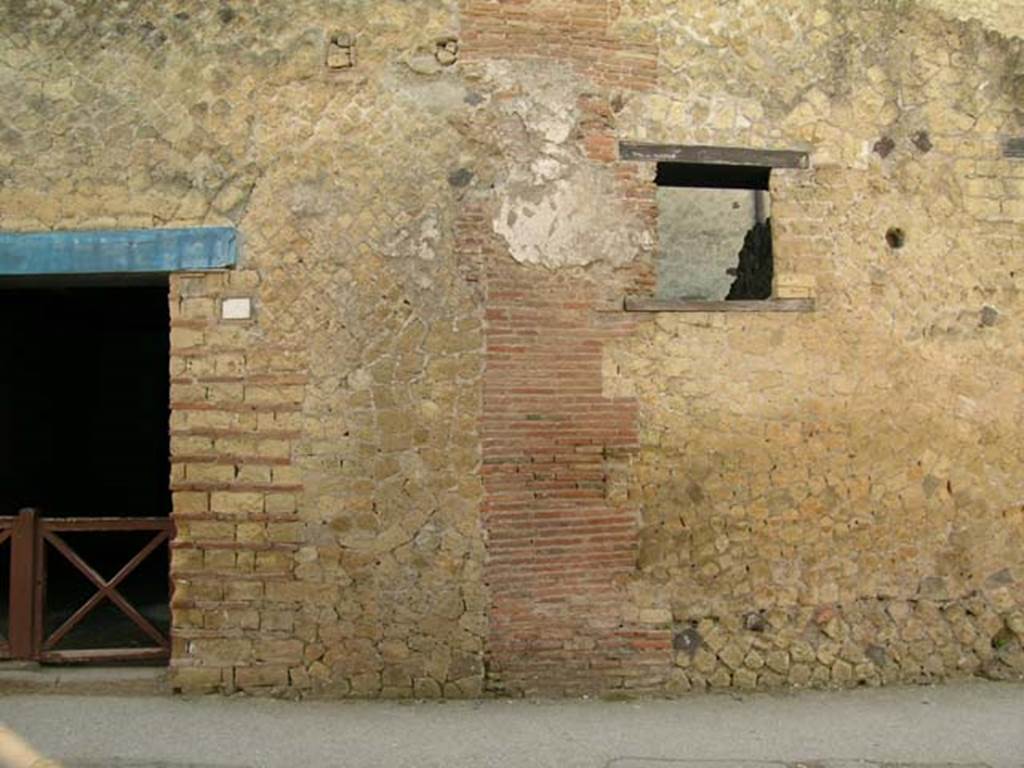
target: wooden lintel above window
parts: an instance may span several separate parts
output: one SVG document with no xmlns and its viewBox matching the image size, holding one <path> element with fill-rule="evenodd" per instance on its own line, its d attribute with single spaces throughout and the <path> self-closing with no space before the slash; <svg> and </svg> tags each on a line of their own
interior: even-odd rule
<svg viewBox="0 0 1024 768">
<path fill-rule="evenodd" d="M 1004 157 L 1016 159 L 1024 159 L 1024 137 L 1014 137 L 1006 140 L 1004 144 Z"/>
<path fill-rule="evenodd" d="M 619 145 L 620 159 L 625 160 L 653 162 L 674 162 L 694 164 L 754 166 L 765 168 L 804 169 L 809 168 L 809 155 L 807 151 L 791 150 L 767 149 L 647 143 L 623 141 Z"/>
</svg>

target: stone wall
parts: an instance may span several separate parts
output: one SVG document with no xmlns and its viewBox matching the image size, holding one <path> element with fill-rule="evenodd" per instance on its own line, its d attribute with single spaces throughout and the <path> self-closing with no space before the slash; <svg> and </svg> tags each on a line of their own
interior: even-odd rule
<svg viewBox="0 0 1024 768">
<path fill-rule="evenodd" d="M 172 675 L 178 689 L 391 697 L 631 691 L 674 692 L 711 686 L 839 685 L 1024 674 L 1024 532 L 1021 253 L 1024 242 L 1024 163 L 1001 158 L 1003 139 L 1024 133 L 1022 41 L 912 2 L 633 0 L 402 0 L 233 4 L 37 0 L 11 3 L 0 21 L 0 221 L 2 230 L 236 225 L 243 241 L 238 270 L 171 277 L 174 639 Z M 653 165 L 618 160 L 617 142 L 622 140 L 807 149 L 812 169 L 772 173 L 777 297 L 814 296 L 814 313 L 624 313 L 623 296 L 657 291 L 658 217 Z M 221 321 L 220 300 L 252 297 L 251 321 Z M 885 234 L 899 227 L 906 243 L 894 249 Z"/>
<path fill-rule="evenodd" d="M 673 46 L 661 48 L 659 90 L 628 107 L 622 132 L 656 141 L 806 147 L 812 152 L 812 170 L 772 174 L 777 295 L 795 295 L 812 288 L 817 310 L 809 315 L 660 315 L 608 351 L 617 394 L 633 393 L 639 401 L 640 451 L 630 482 L 643 511 L 635 596 L 671 609 L 680 686 L 826 684 L 929 679 L 981 671 L 995 676 L 1020 675 L 1021 565 L 1020 328 L 1011 318 L 1020 310 L 1020 275 L 1010 255 L 1022 245 L 1020 164 L 1001 159 L 1002 138 L 1020 131 L 1020 39 L 1011 42 L 909 5 L 777 4 L 742 23 L 698 3 L 635 5 L 633 18 Z M 903 248 L 887 244 L 890 229 L 906 233 Z M 706 116 L 690 123 L 671 119 L 676 113 Z"/>
<path fill-rule="evenodd" d="M 174 682 L 183 689 L 317 690 L 336 695 L 471 695 L 481 691 L 485 604 L 481 578 L 479 439 L 482 311 L 472 272 L 459 263 L 452 245 L 461 157 L 471 155 L 458 130 L 469 92 L 439 44 L 458 32 L 454 5 L 433 2 L 352 4 L 339 15 L 337 3 L 224 4 L 136 2 L 118 6 L 96 3 L 15 3 L 2 18 L 0 224 L 5 230 L 230 224 L 241 230 L 243 256 L 237 272 L 171 277 L 173 511 L 179 527 L 173 556 Z M 244 323 L 219 321 L 222 297 L 252 297 L 255 317 Z M 355 41 L 355 67 L 328 68 L 328 47 L 340 37 Z"/>
</svg>

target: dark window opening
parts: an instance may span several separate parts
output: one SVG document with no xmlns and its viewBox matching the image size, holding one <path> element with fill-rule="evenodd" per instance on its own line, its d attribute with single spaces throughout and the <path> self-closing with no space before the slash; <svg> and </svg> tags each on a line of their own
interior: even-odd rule
<svg viewBox="0 0 1024 768">
<path fill-rule="evenodd" d="M 37 508 L 43 517 L 167 517 L 171 509 L 169 449 L 169 314 L 166 278 L 158 285 L 98 285 L 96 277 L 84 282 L 49 285 L 46 280 L 28 286 L 16 283 L 0 284 L 0 516 L 16 515 L 23 506 Z M 152 553 L 117 587 L 121 594 L 163 633 L 169 628 L 169 565 L 166 544 Z M 49 635 L 96 591 L 96 587 L 47 542 L 44 630 Z M 105 578 L 109 579 L 154 537 L 150 532 L 69 532 L 61 535 L 68 545 Z M 106 600 L 59 644 L 62 650 L 153 645 L 120 610 Z M 0 601 L 7 602 L 6 590 L 0 588 Z M 0 616 L 7 616 L 6 605 L 1 605 Z"/>
<path fill-rule="evenodd" d="M 709 301 L 724 300 L 763 300 L 772 297 L 773 264 L 769 185 L 771 168 L 759 166 L 669 162 L 658 162 L 656 175 L 660 248 L 657 269 L 656 298 Z"/>
<path fill-rule="evenodd" d="M 766 167 L 710 164 L 663 162 L 657 165 L 656 184 L 660 187 L 680 187 L 730 189 L 768 190 L 771 169 Z"/>
</svg>

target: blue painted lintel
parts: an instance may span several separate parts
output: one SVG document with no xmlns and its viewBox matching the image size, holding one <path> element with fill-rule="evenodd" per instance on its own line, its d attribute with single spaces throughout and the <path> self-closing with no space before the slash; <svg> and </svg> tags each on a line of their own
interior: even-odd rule
<svg viewBox="0 0 1024 768">
<path fill-rule="evenodd" d="M 237 263 L 237 230 L 227 227 L 130 230 L 90 230 L 16 234 L 0 232 L 0 275 L 114 274 L 119 273 L 164 273 L 180 271 L 199 271 L 231 267 Z"/>
</svg>

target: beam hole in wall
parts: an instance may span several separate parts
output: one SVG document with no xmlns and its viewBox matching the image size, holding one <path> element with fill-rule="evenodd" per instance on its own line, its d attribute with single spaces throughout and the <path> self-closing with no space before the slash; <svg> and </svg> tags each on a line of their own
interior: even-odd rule
<svg viewBox="0 0 1024 768">
<path fill-rule="evenodd" d="M 771 168 L 762 166 L 671 162 L 658 162 L 656 172 L 658 219 L 659 253 L 657 261 L 656 298 L 704 301 L 745 301 L 770 299 L 772 291 L 773 264 L 769 185 Z"/>
<path fill-rule="evenodd" d="M 896 227 L 892 227 L 887 230 L 885 236 L 886 242 L 891 249 L 897 250 L 903 248 L 906 242 L 906 234 L 902 228 Z"/>
</svg>

